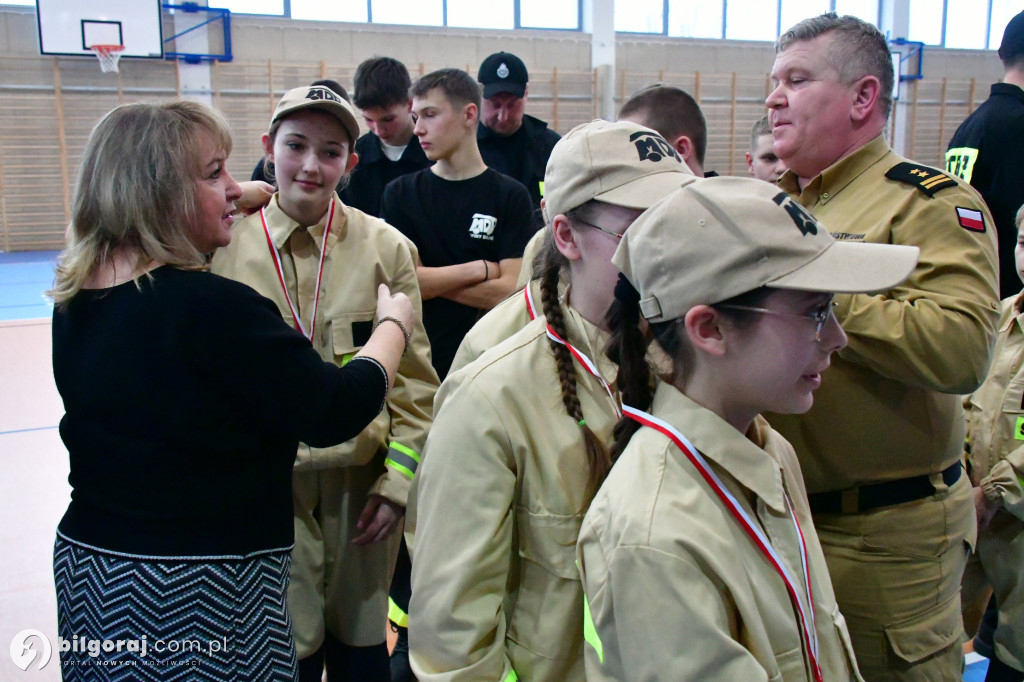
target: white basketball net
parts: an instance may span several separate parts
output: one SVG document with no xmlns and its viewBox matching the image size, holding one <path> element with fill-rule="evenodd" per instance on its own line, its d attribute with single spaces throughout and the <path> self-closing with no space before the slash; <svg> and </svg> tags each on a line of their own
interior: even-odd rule
<svg viewBox="0 0 1024 682">
<path fill-rule="evenodd" d="M 92 45 L 89 49 L 93 51 L 99 60 L 101 71 L 105 73 L 118 72 L 118 63 L 124 49 L 124 45 Z"/>
</svg>

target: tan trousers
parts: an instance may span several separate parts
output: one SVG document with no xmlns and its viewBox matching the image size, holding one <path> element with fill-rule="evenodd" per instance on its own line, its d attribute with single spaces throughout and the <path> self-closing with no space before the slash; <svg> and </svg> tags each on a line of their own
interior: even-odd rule
<svg viewBox="0 0 1024 682">
<path fill-rule="evenodd" d="M 962 679 L 963 657 L 963 631 L 960 609 L 960 585 L 967 557 L 976 537 L 976 521 L 969 480 L 964 474 L 952 488 L 946 488 L 938 474 L 932 479 L 938 491 L 933 497 L 853 515 L 824 514 L 815 516 L 815 525 L 823 547 L 840 609 L 846 618 L 861 673 L 868 682 L 958 682 Z"/>
<path fill-rule="evenodd" d="M 1024 522 L 1004 510 L 1000 510 L 985 529 L 979 531 L 977 553 L 970 559 L 963 581 L 963 598 L 965 605 L 987 598 L 989 588 L 994 593 L 998 607 L 998 622 L 994 640 L 997 657 L 1004 663 L 1018 670 L 1024 671 Z"/>
<path fill-rule="evenodd" d="M 385 639 L 388 605 L 388 590 L 401 536 L 401 526 L 385 541 L 369 545 L 353 545 L 351 540 L 359 535 L 355 526 L 367 500 L 367 492 L 383 470 L 375 464 L 310 471 L 293 472 L 293 500 L 295 535 L 288 600 L 299 659 L 309 657 L 323 644 L 325 630 L 342 643 L 352 646 L 370 646 L 380 644 Z"/>
</svg>

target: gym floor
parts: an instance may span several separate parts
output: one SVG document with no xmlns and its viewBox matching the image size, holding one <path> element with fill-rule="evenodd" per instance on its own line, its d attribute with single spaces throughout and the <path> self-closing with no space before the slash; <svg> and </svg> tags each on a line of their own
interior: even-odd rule
<svg viewBox="0 0 1024 682">
<path fill-rule="evenodd" d="M 16 634 L 26 629 L 40 630 L 54 641 L 57 626 L 51 562 L 54 531 L 69 501 L 68 462 L 57 428 L 63 409 L 52 378 L 50 323 L 52 308 L 42 293 L 52 285 L 56 252 L 0 253 L 0 440 L 0 546 L 9 548 L 0 554 L 0 682 L 60 680 L 60 668 L 51 661 L 40 671 L 33 666 L 23 673 L 4 652 Z M 969 652 L 964 682 L 983 682 L 987 668 L 987 660 Z"/>
</svg>

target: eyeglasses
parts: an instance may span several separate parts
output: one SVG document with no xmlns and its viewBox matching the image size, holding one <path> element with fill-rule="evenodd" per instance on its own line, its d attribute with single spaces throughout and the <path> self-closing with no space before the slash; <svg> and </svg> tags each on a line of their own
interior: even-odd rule
<svg viewBox="0 0 1024 682">
<path fill-rule="evenodd" d="M 816 324 L 815 335 L 815 341 L 820 343 L 822 329 L 833 314 L 833 311 L 837 304 L 831 295 L 828 300 L 819 307 L 807 313 L 792 313 L 764 308 L 730 304 L 721 304 L 717 307 L 789 317 L 796 317 L 811 320 Z"/>
<path fill-rule="evenodd" d="M 613 237 L 617 240 L 623 240 L 624 234 L 617 233 L 577 218 L 573 221 L 595 229 Z"/>
</svg>

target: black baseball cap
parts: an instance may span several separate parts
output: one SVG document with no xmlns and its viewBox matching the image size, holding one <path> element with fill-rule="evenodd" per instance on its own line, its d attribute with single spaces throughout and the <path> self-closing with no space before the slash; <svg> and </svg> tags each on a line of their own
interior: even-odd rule
<svg viewBox="0 0 1024 682">
<path fill-rule="evenodd" d="M 523 61 L 513 54 L 504 52 L 498 52 L 487 57 L 481 64 L 477 79 L 484 87 L 483 92 L 483 98 L 489 98 L 500 93 L 509 93 L 517 97 L 523 97 L 526 90 L 526 85 L 529 79 L 528 72 Z"/>
<path fill-rule="evenodd" d="M 1024 53 L 1024 11 L 1014 16 L 1006 26 L 998 52 L 999 58 L 1004 62 Z"/>
</svg>

